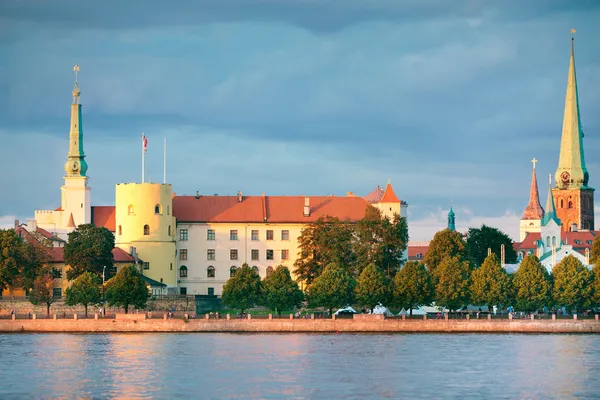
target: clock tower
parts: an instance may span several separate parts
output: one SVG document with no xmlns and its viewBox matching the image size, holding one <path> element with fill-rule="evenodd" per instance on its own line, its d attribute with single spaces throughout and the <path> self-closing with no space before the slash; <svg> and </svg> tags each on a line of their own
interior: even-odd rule
<svg viewBox="0 0 600 400">
<path fill-rule="evenodd" d="M 72 92 L 73 98 L 73 102 L 71 105 L 71 115 L 69 149 L 65 166 L 65 173 L 64 184 L 61 188 L 61 207 L 64 220 L 62 226 L 70 225 L 66 222 L 72 219 L 75 226 L 91 223 L 91 188 L 87 185 L 88 179 L 86 174 L 88 169 L 83 148 L 83 139 L 82 120 L 80 98 L 80 90 L 78 86 L 77 77 L 80 68 L 77 64 L 73 69 L 75 73 L 75 84 Z"/>
<path fill-rule="evenodd" d="M 563 232 L 574 229 L 594 230 L 594 189 L 588 186 L 589 176 L 585 163 L 583 141 L 584 135 L 581 125 L 578 100 L 578 92 L 574 59 L 574 37 L 572 37 L 569 69 L 562 132 L 559 161 L 555 176 L 556 186 L 552 190 L 557 216 L 561 220 Z"/>
</svg>

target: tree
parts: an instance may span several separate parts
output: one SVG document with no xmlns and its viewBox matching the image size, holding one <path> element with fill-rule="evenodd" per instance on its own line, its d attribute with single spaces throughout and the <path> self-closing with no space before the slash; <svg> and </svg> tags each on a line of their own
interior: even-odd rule
<svg viewBox="0 0 600 400">
<path fill-rule="evenodd" d="M 493 253 L 486 257 L 482 265 L 471 273 L 471 285 L 470 289 L 471 297 L 471 303 L 479 305 L 487 305 L 490 310 L 495 306 L 502 307 L 508 305 L 511 299 L 511 280 L 508 274 L 500 264 L 498 257 Z"/>
<path fill-rule="evenodd" d="M 65 264 L 71 268 L 67 271 L 67 279 L 72 280 L 85 272 L 91 272 L 101 276 L 104 266 L 108 271 L 113 266 L 114 262 L 113 251 L 115 244 L 114 234 L 104 227 L 99 227 L 89 224 L 80 225 L 72 232 L 68 234 L 68 242 L 65 246 L 64 253 Z"/>
<path fill-rule="evenodd" d="M 513 285 L 516 305 L 519 310 L 530 312 L 539 310 L 548 304 L 552 287 L 551 282 L 551 278 L 546 269 L 535 255 L 527 255 L 521 262 L 513 279 Z"/>
<path fill-rule="evenodd" d="M 384 272 L 373 264 L 369 264 L 361 273 L 356 286 L 356 300 L 360 305 L 368 307 L 371 311 L 380 303 L 386 303 L 389 299 L 389 284 Z"/>
<path fill-rule="evenodd" d="M 513 247 L 513 241 L 507 234 L 496 228 L 483 225 L 479 228 L 470 228 L 467 234 L 466 243 L 466 249 L 468 258 L 474 267 L 481 266 L 487 256 L 489 247 L 494 254 L 501 254 L 501 245 L 504 245 L 505 251 L 505 263 L 512 264 L 516 262 L 517 258 L 517 254 Z"/>
<path fill-rule="evenodd" d="M 594 239 L 590 252 L 590 263 L 595 265 L 599 263 L 600 261 L 600 235 L 597 235 Z"/>
<path fill-rule="evenodd" d="M 436 233 L 432 241 L 430 242 L 428 250 L 424 258 L 425 264 L 434 282 L 437 283 L 437 275 L 436 271 L 445 258 L 456 258 L 460 261 L 466 260 L 465 244 L 460 233 L 449 229 L 445 229 Z"/>
<path fill-rule="evenodd" d="M 50 309 L 51 305 L 55 300 L 53 295 L 54 279 L 50 272 L 45 274 L 37 277 L 34 282 L 33 288 L 30 293 L 29 298 L 30 302 L 35 305 L 41 304 L 45 304 L 47 308 L 47 315 L 51 314 L 50 313 Z"/>
<path fill-rule="evenodd" d="M 33 237 L 29 237 L 26 241 L 26 251 L 25 262 L 20 269 L 19 275 L 16 281 L 16 284 L 24 289 L 27 293 L 33 288 L 34 282 L 37 277 L 48 273 L 52 274 L 54 278 L 58 278 L 53 270 L 48 264 L 51 260 L 52 243 L 44 238 L 39 240 Z"/>
<path fill-rule="evenodd" d="M 336 264 L 329 264 L 322 273 L 308 288 L 308 296 L 309 304 L 313 307 L 325 307 L 331 313 L 334 308 L 348 305 L 352 303 L 354 299 L 354 292 L 356 285 L 354 278 L 343 268 Z"/>
<path fill-rule="evenodd" d="M 21 269 L 28 263 L 27 257 L 28 251 L 27 246 L 23 239 L 16 234 L 14 229 L 10 229 L 6 230 L 0 230 L 0 293 L 6 288 L 16 286 Z"/>
<path fill-rule="evenodd" d="M 586 267 L 573 255 L 568 255 L 555 266 L 552 271 L 553 279 L 553 298 L 556 304 L 560 306 L 564 306 L 567 310 L 579 310 L 583 309 L 589 305 L 592 295 L 594 276 L 592 272 Z"/>
<path fill-rule="evenodd" d="M 269 275 L 263 280 L 263 304 L 270 309 L 281 315 L 281 310 L 289 310 L 299 306 L 303 300 L 304 296 L 297 283 L 292 280 L 290 273 L 287 267 L 280 265 Z"/>
<path fill-rule="evenodd" d="M 298 280 L 309 285 L 322 273 L 325 266 L 333 263 L 343 267 L 354 273 L 354 269 L 356 265 L 356 256 L 354 252 L 352 241 L 354 237 L 354 229 L 349 221 L 342 221 L 338 218 L 334 217 L 324 216 L 301 230 L 301 234 L 298 239 L 300 251 L 297 259 L 294 264 L 294 273 Z"/>
<path fill-rule="evenodd" d="M 113 277 L 106 283 L 106 298 L 110 306 L 114 306 L 123 307 L 127 315 L 129 306 L 133 306 L 138 309 L 145 308 L 149 295 L 148 289 L 141 274 L 134 265 L 129 265 L 124 267 Z"/>
<path fill-rule="evenodd" d="M 592 298 L 591 302 L 593 307 L 595 308 L 600 307 L 600 263 L 596 263 L 593 268 L 592 270 L 593 274 L 593 283 Z"/>
<path fill-rule="evenodd" d="M 468 304 L 469 301 L 470 271 L 469 263 L 460 259 L 459 257 L 446 257 L 441 262 L 436 271 L 438 278 L 436 289 L 436 305 L 444 307 L 452 311 Z"/>
<path fill-rule="evenodd" d="M 393 303 L 409 311 L 412 317 L 412 310 L 423 305 L 431 304 L 434 297 L 434 289 L 431 278 L 424 264 L 416 261 L 408 261 L 397 273 L 394 279 L 393 288 Z"/>
<path fill-rule="evenodd" d="M 100 279 L 98 276 L 90 272 L 85 272 L 74 280 L 73 281 L 71 287 L 66 289 L 66 304 L 72 306 L 79 304 L 83 305 L 85 309 L 86 318 L 88 313 L 88 306 L 101 303 L 102 299 L 102 293 L 100 289 L 101 284 Z"/>
<path fill-rule="evenodd" d="M 247 263 L 244 263 L 241 268 L 236 271 L 233 277 L 230 277 L 223 287 L 222 298 L 222 302 L 231 308 L 238 309 L 242 312 L 256 305 L 261 303 L 262 289 L 262 283 L 258 274 L 253 269 L 249 267 Z"/>
</svg>

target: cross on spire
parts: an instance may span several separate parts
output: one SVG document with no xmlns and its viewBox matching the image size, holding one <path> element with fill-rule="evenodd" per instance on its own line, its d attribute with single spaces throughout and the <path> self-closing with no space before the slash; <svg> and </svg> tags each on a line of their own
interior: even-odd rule
<svg viewBox="0 0 600 400">
<path fill-rule="evenodd" d="M 536 163 L 539 161 L 534 157 L 531 161 L 531 162 L 533 165 L 534 170 L 536 167 Z"/>
<path fill-rule="evenodd" d="M 80 69 L 79 65 L 75 65 L 73 68 L 73 70 L 75 73 L 75 82 L 77 85 L 78 81 L 78 73 L 80 70 Z"/>
</svg>

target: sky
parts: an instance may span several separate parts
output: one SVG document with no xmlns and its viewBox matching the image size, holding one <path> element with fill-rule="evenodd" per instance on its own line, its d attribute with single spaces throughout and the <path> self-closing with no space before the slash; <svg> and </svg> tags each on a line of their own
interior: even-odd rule
<svg viewBox="0 0 600 400">
<path fill-rule="evenodd" d="M 127 1 L 7 0 L 0 1 L 0 167 L 0 227 L 11 226 L 14 219 L 27 220 L 36 209 L 53 209 L 59 206 L 68 142 L 73 65 L 79 65 L 85 151 L 94 205 L 114 205 L 114 184 L 141 180 L 141 131 L 148 135 L 147 178 L 162 182 L 164 137 L 168 142 L 168 179 L 177 194 L 235 194 L 240 190 L 246 195 L 344 195 L 350 191 L 363 196 L 390 179 L 397 195 L 408 204 L 410 241 L 426 241 L 446 225 L 447 208 L 453 202 L 459 231 L 485 224 L 496 226 L 518 240 L 518 221 L 528 201 L 532 158 L 536 157 L 541 200 L 545 204 L 548 174 L 554 174 L 558 161 L 570 47 L 570 29 L 576 28 L 575 52 L 585 150 L 591 186 L 600 187 L 600 165 L 595 155 L 600 149 L 600 23 L 600 2 L 593 0 L 500 1 L 466 0 L 286 0 L 131 0 Z"/>
</svg>

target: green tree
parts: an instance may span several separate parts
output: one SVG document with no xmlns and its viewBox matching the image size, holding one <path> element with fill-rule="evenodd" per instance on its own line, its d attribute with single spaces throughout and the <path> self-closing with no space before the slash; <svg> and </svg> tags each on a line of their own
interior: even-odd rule
<svg viewBox="0 0 600 400">
<path fill-rule="evenodd" d="M 517 254 L 513 247 L 513 241 L 507 234 L 496 228 L 483 225 L 479 228 L 470 228 L 467 234 L 466 243 L 466 247 L 467 257 L 474 267 L 481 266 L 487 256 L 488 248 L 491 248 L 492 252 L 496 254 L 501 254 L 501 245 L 504 245 L 505 251 L 505 263 L 512 264 L 516 262 L 517 258 Z"/>
<path fill-rule="evenodd" d="M 23 267 L 27 265 L 28 261 L 28 249 L 26 244 L 23 239 L 16 234 L 14 229 L 0 230 L 0 293 L 9 287 L 16 287 L 19 275 Z"/>
<path fill-rule="evenodd" d="M 590 263 L 595 265 L 596 264 L 600 261 L 600 235 L 596 235 L 594 239 L 590 252 Z"/>
<path fill-rule="evenodd" d="M 549 304 L 550 296 L 552 287 L 551 278 L 546 269 L 535 255 L 527 255 L 521 262 L 513 279 L 513 286 L 516 305 L 518 310 L 530 312 L 538 310 Z"/>
<path fill-rule="evenodd" d="M 600 263 L 596 263 L 592 269 L 593 277 L 593 281 L 592 298 L 591 303 L 594 308 L 600 308 Z"/>
<path fill-rule="evenodd" d="M 244 263 L 241 268 L 236 271 L 233 277 L 230 277 L 223 287 L 222 296 L 222 302 L 229 307 L 238 309 L 242 312 L 256 305 L 261 303 L 262 297 L 262 283 L 258 274 L 253 269 L 249 267 L 247 263 Z"/>
<path fill-rule="evenodd" d="M 308 296 L 309 304 L 313 307 L 324 307 L 331 312 L 334 308 L 341 307 L 351 304 L 354 299 L 354 291 L 356 286 L 356 282 L 352 276 L 343 268 L 335 264 L 329 264 L 322 273 L 308 288 Z"/>
<path fill-rule="evenodd" d="M 64 253 L 65 264 L 71 268 L 67 271 L 67 279 L 72 280 L 85 272 L 91 272 L 101 276 L 104 266 L 108 272 L 114 264 L 113 250 L 115 245 L 115 239 L 113 233 L 103 227 L 99 227 L 90 224 L 80 225 L 72 232 L 68 234 L 68 242 L 65 246 Z"/>
<path fill-rule="evenodd" d="M 50 313 L 50 308 L 53 303 L 55 299 L 53 295 L 54 279 L 52 275 L 48 273 L 37 277 L 34 282 L 33 288 L 29 294 L 29 299 L 32 304 L 36 305 L 41 304 L 45 304 L 47 308 L 47 315 L 51 314 Z"/>
<path fill-rule="evenodd" d="M 452 311 L 468 304 L 469 300 L 470 272 L 469 262 L 461 261 L 459 257 L 445 257 L 438 267 L 437 272 L 438 280 L 436 288 L 436 305 L 444 307 Z"/>
<path fill-rule="evenodd" d="M 300 250 L 297 259 L 294 264 L 294 273 L 298 280 L 309 286 L 323 271 L 324 266 L 334 263 L 344 267 L 353 273 L 356 266 L 356 256 L 353 249 L 354 228 L 350 222 L 341 220 L 335 217 L 323 216 L 313 223 L 304 227 L 298 240 Z"/>
<path fill-rule="evenodd" d="M 304 295 L 296 282 L 292 280 L 290 273 L 287 267 L 280 265 L 269 275 L 263 280 L 263 304 L 270 309 L 275 311 L 278 315 L 283 310 L 291 310 L 295 307 L 299 307 L 304 298 Z"/>
<path fill-rule="evenodd" d="M 48 263 L 52 260 L 52 243 L 45 239 L 41 240 L 31 237 L 26 240 L 26 250 L 25 263 L 21 266 L 18 278 L 16 284 L 28 292 L 32 289 L 36 278 L 47 273 L 51 273 L 55 279 L 56 277 L 53 270 Z"/>
<path fill-rule="evenodd" d="M 145 309 L 149 294 L 148 289 L 143 279 L 142 275 L 134 265 L 129 265 L 124 267 L 113 277 L 106 283 L 106 298 L 110 306 L 123 307 L 127 315 L 130 305 L 138 309 Z"/>
<path fill-rule="evenodd" d="M 362 272 L 360 275 L 356 285 L 356 300 L 360 305 L 368 307 L 371 311 L 380 303 L 387 303 L 389 299 L 389 281 L 384 272 L 373 264 L 369 264 Z"/>
<path fill-rule="evenodd" d="M 508 274 L 500 264 L 498 257 L 493 253 L 484 259 L 483 265 L 471 272 L 471 285 L 470 289 L 471 295 L 471 303 L 479 305 L 487 305 L 490 311 L 494 305 L 500 308 L 508 305 L 511 299 L 511 280 Z"/>
<path fill-rule="evenodd" d="M 552 272 L 553 278 L 553 298 L 556 304 L 560 306 L 564 306 L 567 310 L 581 310 L 588 306 L 593 294 L 593 286 L 594 276 L 592 272 L 586 267 L 573 255 L 569 255 L 562 260 L 554 267 Z"/>
<path fill-rule="evenodd" d="M 424 258 L 425 264 L 433 280 L 434 284 L 436 284 L 438 279 L 436 271 L 445 258 L 456 258 L 460 261 L 466 260 L 465 243 L 460 233 L 449 229 L 445 229 L 436 233 L 432 241 L 430 242 L 428 250 Z"/>
<path fill-rule="evenodd" d="M 83 305 L 85 309 L 85 315 L 88 316 L 88 306 L 101 303 L 102 301 L 102 293 L 100 287 L 101 285 L 100 278 L 96 275 L 90 272 L 85 272 L 72 282 L 71 287 L 66 289 L 66 304 L 72 306 L 79 304 Z"/>
<path fill-rule="evenodd" d="M 399 307 L 409 310 L 410 315 L 412 316 L 412 310 L 418 307 L 431 304 L 434 297 L 434 289 L 431 278 L 424 264 L 417 261 L 408 261 L 397 273 L 394 279 L 393 290 L 393 303 Z"/>
</svg>

